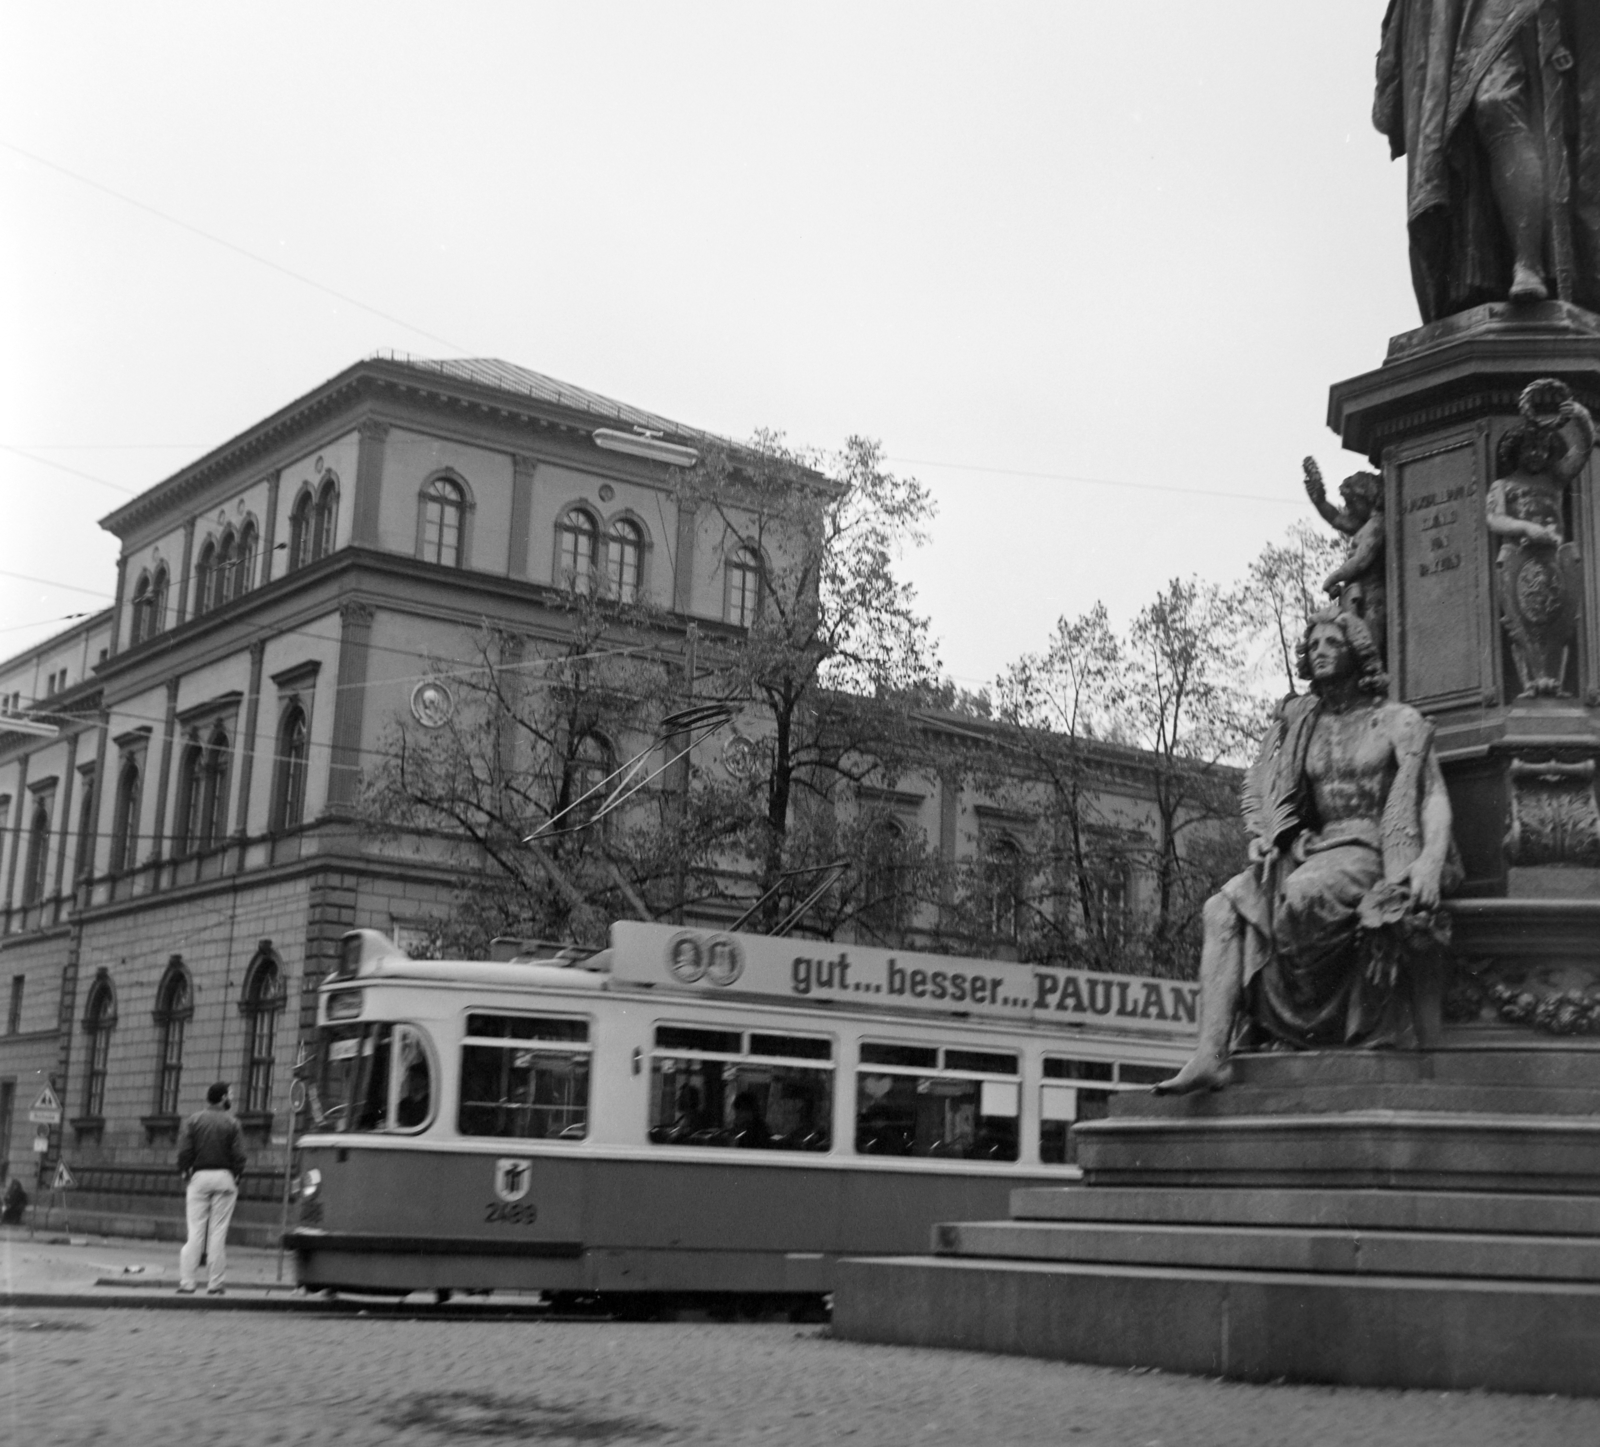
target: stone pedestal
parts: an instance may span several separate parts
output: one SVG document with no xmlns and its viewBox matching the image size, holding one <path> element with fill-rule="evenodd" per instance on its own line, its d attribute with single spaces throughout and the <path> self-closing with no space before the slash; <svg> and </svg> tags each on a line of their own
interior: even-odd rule
<svg viewBox="0 0 1600 1447">
<path fill-rule="evenodd" d="M 1541 624 L 1559 656 L 1532 677 L 1555 694 L 1528 698 L 1502 623 L 1501 587 L 1525 588 L 1515 559 L 1502 578 L 1485 514 L 1497 449 L 1529 381 L 1555 376 L 1600 415 L 1600 317 L 1556 302 L 1535 307 L 1487 306 L 1395 339 L 1383 367 L 1332 388 L 1329 421 L 1346 445 L 1381 466 L 1386 492 L 1387 654 L 1393 694 L 1433 720 L 1467 880 L 1451 907 L 1456 947 L 1447 979 L 1418 982 L 1427 1050 L 1240 1056 L 1237 1083 L 1216 1095 L 1115 1097 L 1108 1119 L 1074 1127 L 1084 1186 L 1014 1192 L 1010 1221 L 941 1225 L 926 1258 L 842 1262 L 835 1294 L 835 1333 L 854 1339 L 962 1347 L 1242 1377 L 1420 1388 L 1471 1388 L 1600 1395 L 1600 645 L 1600 507 L 1592 458 L 1566 493 L 1563 533 L 1578 551 L 1577 625 L 1569 634 L 1571 591 L 1558 596 L 1560 626 Z M 1519 625 L 1528 637 L 1528 599 L 1518 593 Z"/>
<path fill-rule="evenodd" d="M 1600 1074 L 1590 1050 L 1489 1048 L 1410 1052 L 1315 1052 L 1241 1057 L 1239 1082 L 1221 1094 L 1162 1099 L 1120 1094 L 1106 1119 L 1075 1128 L 1084 1185 L 1013 1192 L 1010 1220 L 938 1226 L 926 1257 L 842 1262 L 835 1289 L 834 1332 L 849 1339 L 988 1350 L 1244 1378 L 1394 1387 L 1600 1394 Z"/>
<path fill-rule="evenodd" d="M 1366 454 L 1382 471 L 1386 487 L 1389 638 L 1386 645 L 1394 695 L 1432 718 L 1453 802 L 1469 897 L 1600 898 L 1600 812 L 1594 792 L 1595 761 L 1600 755 L 1600 534 L 1593 460 L 1569 491 L 1566 535 L 1576 543 L 1582 574 L 1581 618 L 1563 665 L 1563 698 L 1519 698 L 1520 683 L 1502 627 L 1496 560 L 1499 544 L 1486 528 L 1485 505 L 1499 439 L 1517 420 L 1521 388 L 1541 376 L 1562 379 L 1588 408 L 1600 415 L 1600 317 L 1559 302 L 1529 307 L 1485 306 L 1393 339 L 1384 366 L 1331 388 L 1328 422 L 1349 449 Z"/>
</svg>

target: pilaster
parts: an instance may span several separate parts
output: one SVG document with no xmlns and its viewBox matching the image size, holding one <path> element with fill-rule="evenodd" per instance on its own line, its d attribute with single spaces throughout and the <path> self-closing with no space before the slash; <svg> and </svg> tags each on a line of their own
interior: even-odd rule
<svg viewBox="0 0 1600 1447">
<path fill-rule="evenodd" d="M 330 810 L 352 808 L 357 798 L 360 783 L 365 693 L 368 677 L 371 626 L 375 612 L 363 601 L 350 601 L 340 608 L 341 632 L 335 696 L 327 800 Z"/>
<path fill-rule="evenodd" d="M 376 548 L 379 541 L 379 520 L 388 424 L 370 418 L 360 424 L 358 430 L 358 454 L 352 515 L 351 541 L 353 545 Z"/>
<path fill-rule="evenodd" d="M 182 554 L 176 604 L 176 622 L 179 626 L 187 620 L 189 605 L 189 592 L 195 523 L 195 519 L 191 518 L 184 523 Z"/>
<path fill-rule="evenodd" d="M 513 454 L 513 478 L 509 532 L 508 575 L 514 578 L 527 578 L 531 540 L 531 524 L 535 482 L 538 465 L 536 459 L 520 454 Z"/>
<path fill-rule="evenodd" d="M 272 580 L 276 547 L 276 530 L 278 515 L 281 478 L 281 469 L 273 471 L 268 482 L 268 495 L 262 533 L 262 560 L 260 582 L 263 586 Z"/>
</svg>

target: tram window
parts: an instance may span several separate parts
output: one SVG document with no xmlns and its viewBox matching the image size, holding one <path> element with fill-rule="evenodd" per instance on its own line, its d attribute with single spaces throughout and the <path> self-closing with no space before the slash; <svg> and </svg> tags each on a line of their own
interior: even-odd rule
<svg viewBox="0 0 1600 1447">
<path fill-rule="evenodd" d="M 1044 1078 L 1111 1081 L 1113 1077 L 1113 1066 L 1111 1062 L 1047 1057 L 1042 1063 Z"/>
<path fill-rule="evenodd" d="M 468 1013 L 465 1034 L 473 1038 L 511 1039 L 586 1043 L 589 1037 L 587 1021 L 579 1019 L 517 1015 L 497 1015 L 482 1013 Z"/>
<path fill-rule="evenodd" d="M 1155 1084 L 1167 1078 L 1172 1072 L 1170 1067 L 1142 1065 L 1123 1061 L 1118 1067 L 1118 1079 L 1121 1083 L 1142 1085 Z"/>
<path fill-rule="evenodd" d="M 1076 1160 L 1076 1142 L 1070 1134 L 1072 1125 L 1081 1121 L 1104 1118 L 1108 1112 L 1111 1090 L 1069 1086 L 1048 1081 L 1041 1086 L 1040 1158 L 1044 1164 L 1074 1164 Z M 1054 1062 L 1046 1060 L 1047 1075 L 1049 1066 Z"/>
<path fill-rule="evenodd" d="M 932 1048 L 895 1044 L 863 1042 L 860 1047 L 860 1060 L 863 1065 L 871 1064 L 919 1068 L 938 1068 L 938 1051 Z"/>
<path fill-rule="evenodd" d="M 1015 1054 L 949 1049 L 945 1051 L 945 1069 L 997 1074 L 1017 1075 L 1018 1071 L 1018 1058 Z"/>
<path fill-rule="evenodd" d="M 649 1137 L 655 1144 L 817 1152 L 829 1150 L 834 1078 L 831 1065 L 805 1066 L 788 1063 L 796 1059 L 832 1061 L 833 1043 L 826 1038 L 751 1033 L 748 1055 L 738 1050 L 744 1034 L 662 1026 L 656 1032 L 658 1053 L 652 1058 Z M 698 1048 L 723 1055 L 740 1054 L 740 1059 L 703 1058 L 691 1052 Z"/>
<path fill-rule="evenodd" d="M 832 1042 L 826 1039 L 757 1033 L 751 1033 L 749 1049 L 752 1055 L 787 1058 L 832 1060 Z"/>
<path fill-rule="evenodd" d="M 863 1069 L 857 1075 L 856 1150 L 858 1154 L 1015 1161 L 1018 1155 L 1019 1088 L 1017 1079 L 979 1079 L 977 1073 L 1017 1075 L 1016 1055 L 957 1050 L 945 1051 L 946 1068 L 973 1070 L 970 1076 L 927 1072 L 938 1056 L 934 1049 L 862 1043 L 862 1066 L 883 1063 L 902 1067 L 894 1072 Z M 893 1050 L 894 1060 L 882 1058 Z"/>
<path fill-rule="evenodd" d="M 655 1032 L 656 1049 L 672 1049 L 721 1054 L 738 1055 L 743 1052 L 743 1034 L 737 1031 L 720 1031 L 668 1025 L 659 1025 Z"/>
<path fill-rule="evenodd" d="M 458 1126 L 461 1135 L 539 1139 L 583 1139 L 587 1134 L 590 1068 L 587 1022 L 579 1020 L 473 1014 L 468 1017 L 469 1038 L 463 1041 Z"/>
</svg>

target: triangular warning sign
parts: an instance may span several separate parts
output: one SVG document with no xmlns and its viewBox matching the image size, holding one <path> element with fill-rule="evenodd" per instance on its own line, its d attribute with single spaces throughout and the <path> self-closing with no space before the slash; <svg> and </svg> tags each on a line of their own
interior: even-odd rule
<svg viewBox="0 0 1600 1447">
<path fill-rule="evenodd" d="M 72 1175 L 64 1162 L 58 1162 L 51 1189 L 56 1190 L 75 1187 L 76 1183 L 75 1179 Z"/>
<path fill-rule="evenodd" d="M 60 1101 L 50 1086 L 46 1085 L 34 1103 L 33 1109 L 57 1111 L 61 1110 Z"/>
</svg>

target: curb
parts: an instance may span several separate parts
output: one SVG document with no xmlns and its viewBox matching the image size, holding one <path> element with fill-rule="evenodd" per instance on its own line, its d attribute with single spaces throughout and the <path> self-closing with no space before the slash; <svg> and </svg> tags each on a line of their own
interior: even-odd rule
<svg viewBox="0 0 1600 1447">
<path fill-rule="evenodd" d="M 121 1309 L 218 1312 L 295 1313 L 371 1319 L 449 1321 L 492 1320 L 536 1322 L 608 1322 L 604 1316 L 556 1314 L 541 1306 L 506 1304 L 497 1305 L 411 1304 L 346 1298 L 300 1297 L 255 1297 L 231 1294 L 220 1298 L 178 1296 L 175 1291 L 164 1295 L 127 1295 L 26 1292 L 0 1295 L 0 1310 L 30 1309 Z"/>
</svg>

